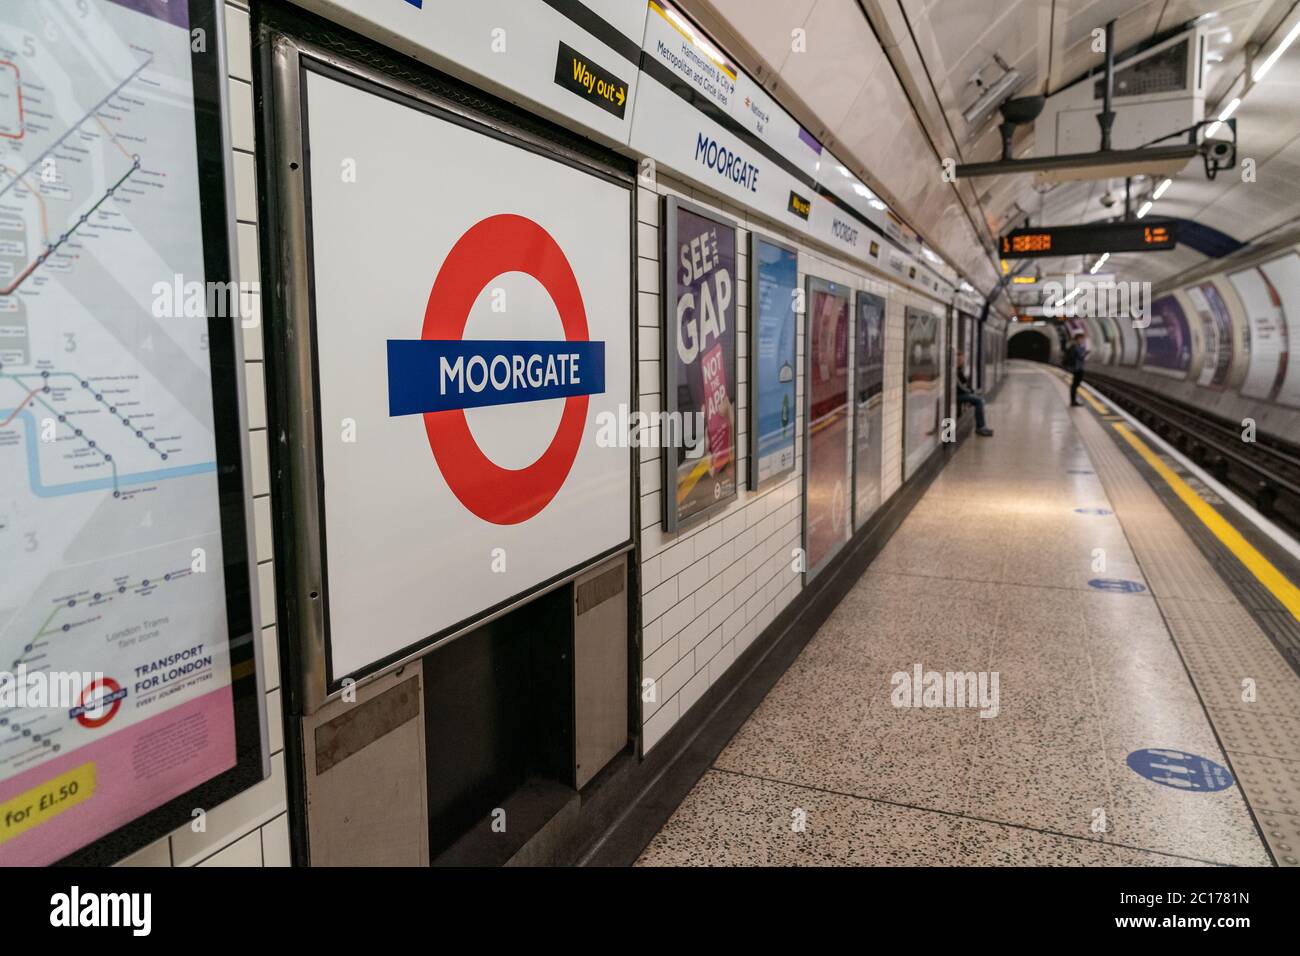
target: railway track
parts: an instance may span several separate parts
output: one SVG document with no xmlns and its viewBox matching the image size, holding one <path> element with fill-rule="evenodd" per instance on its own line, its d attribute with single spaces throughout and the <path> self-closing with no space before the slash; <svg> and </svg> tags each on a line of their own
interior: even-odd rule
<svg viewBox="0 0 1300 956">
<path fill-rule="evenodd" d="M 1259 512 L 1294 534 L 1300 534 L 1300 448 L 1272 436 L 1258 435 L 1254 442 L 1243 441 L 1241 424 L 1210 416 L 1201 410 L 1132 384 L 1098 376 L 1089 376 L 1088 383 L 1124 409 L 1223 483 L 1252 503 Z"/>
</svg>

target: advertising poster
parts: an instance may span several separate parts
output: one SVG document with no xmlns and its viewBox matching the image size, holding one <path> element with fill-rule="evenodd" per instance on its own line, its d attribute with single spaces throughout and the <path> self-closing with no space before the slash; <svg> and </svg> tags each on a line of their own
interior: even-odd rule
<svg viewBox="0 0 1300 956">
<path fill-rule="evenodd" d="M 937 316 L 908 306 L 905 310 L 905 369 L 904 392 L 905 420 L 905 447 L 904 479 L 909 478 L 938 445 L 943 402 L 942 355 L 944 345 L 941 324 Z"/>
<path fill-rule="evenodd" d="M 320 410 L 321 448 L 330 684 L 373 669 L 623 545 L 630 538 L 631 437 L 625 428 L 631 397 L 630 188 L 439 112 L 429 104 L 357 85 L 308 69 L 304 78 L 310 185 L 309 217 Z M 365 173 L 354 180 L 339 173 L 350 162 Z"/>
<path fill-rule="evenodd" d="M 1146 345 L 1142 367 L 1162 373 L 1182 377 L 1190 368 L 1192 349 L 1190 325 L 1181 306 L 1173 295 L 1166 295 L 1156 298 L 1150 305 L 1150 323 L 1144 333 Z"/>
<path fill-rule="evenodd" d="M 880 504 L 884 359 L 885 301 L 881 296 L 859 291 L 857 295 L 855 333 L 855 386 L 853 464 L 854 527 L 859 529 Z"/>
<path fill-rule="evenodd" d="M 750 420 L 751 447 L 750 488 L 756 489 L 769 479 L 788 473 L 795 468 L 796 394 L 796 333 L 795 295 L 798 286 L 796 250 L 751 233 L 750 326 L 751 331 Z"/>
<path fill-rule="evenodd" d="M 1118 335 L 1116 364 L 1127 366 L 1137 366 L 1140 360 L 1142 345 L 1142 340 L 1132 318 L 1122 316 L 1115 319 Z"/>
<path fill-rule="evenodd" d="M 1274 401 L 1291 406 L 1300 407 L 1300 255 L 1291 253 L 1261 264 L 1260 269 L 1275 292 L 1281 308 L 1285 344 L 1280 364 L 1280 380 Z"/>
<path fill-rule="evenodd" d="M 208 294 L 213 282 L 229 283 L 228 222 L 205 211 L 225 208 L 221 161 L 200 175 L 203 156 L 223 156 L 220 126 L 195 116 L 218 116 L 214 91 L 226 85 L 215 55 L 191 56 L 191 25 L 213 26 L 214 4 L 87 2 L 51 20 L 53 3 L 11 0 L 0 6 L 0 49 L 23 36 L 16 50 L 0 50 L 0 128 L 6 175 L 0 178 L 0 526 L 5 568 L 0 577 L 0 865 L 42 865 L 65 859 L 107 864 L 188 821 L 195 807 L 210 808 L 263 776 L 241 455 L 242 440 L 235 380 L 236 303 Z M 157 808 L 188 794 L 184 811 Z M 94 123 L 101 103 L 113 126 Z M 112 832 L 111 846 L 89 846 Z"/>
<path fill-rule="evenodd" d="M 850 423 L 849 340 L 850 290 L 844 285 L 809 276 L 806 297 L 807 349 L 807 428 L 805 466 L 805 545 L 808 574 L 815 574 L 850 536 Z"/>
<path fill-rule="evenodd" d="M 1226 387 L 1233 360 L 1233 338 L 1230 314 L 1226 304 L 1214 283 L 1206 282 L 1188 287 L 1184 290 L 1203 323 L 1204 358 L 1198 377 L 1198 385 L 1218 389 Z"/>
<path fill-rule="evenodd" d="M 665 529 L 670 531 L 737 495 L 736 427 L 736 298 L 738 294 L 736 232 L 733 222 L 673 197 L 665 198 L 665 329 L 666 401 L 674 447 L 665 448 Z"/>
<path fill-rule="evenodd" d="M 1116 320 L 1110 316 L 1100 315 L 1093 319 L 1100 331 L 1100 337 L 1096 341 L 1101 354 L 1097 357 L 1099 364 L 1117 364 L 1118 354 L 1120 346 L 1119 338 L 1116 329 Z"/>
<path fill-rule="evenodd" d="M 1280 296 L 1268 277 L 1259 268 L 1251 268 L 1230 274 L 1229 278 L 1248 317 L 1249 338 L 1249 359 L 1245 377 L 1239 390 L 1244 397 L 1272 400 L 1276 395 L 1285 377 L 1288 354 L 1287 332 Z"/>
</svg>

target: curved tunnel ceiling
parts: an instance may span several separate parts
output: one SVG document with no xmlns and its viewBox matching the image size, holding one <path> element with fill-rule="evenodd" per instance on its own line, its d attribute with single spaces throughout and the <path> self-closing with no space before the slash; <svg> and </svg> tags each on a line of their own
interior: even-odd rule
<svg viewBox="0 0 1300 956">
<path fill-rule="evenodd" d="M 960 163 L 995 160 L 1001 152 L 997 113 L 967 125 L 963 113 L 980 94 L 970 78 L 981 69 L 985 80 L 997 78 L 994 53 L 1023 75 L 1019 93 L 1054 92 L 1088 75 L 1100 62 L 1092 47 L 1092 31 L 1116 18 L 1116 46 L 1121 57 L 1200 22 L 1209 33 L 1205 115 L 1214 116 L 1239 93 L 1261 47 L 1266 54 L 1300 17 L 1298 0 L 692 0 L 683 4 L 788 108 L 984 293 L 997 283 L 996 237 L 1029 217 L 1034 224 L 1060 225 L 1113 219 L 1123 211 L 1123 180 L 1066 182 L 1040 192 L 1029 174 L 944 181 L 939 172 L 943 157 Z M 1107 269 L 1119 277 L 1161 284 L 1236 247 L 1300 229 L 1300 48 L 1298 41 L 1244 97 L 1237 111 L 1240 157 L 1254 160 L 1255 182 L 1242 182 L 1239 167 L 1208 181 L 1198 158 L 1176 175 L 1151 214 L 1193 221 L 1205 229 L 1170 252 L 1112 255 Z M 1044 272 L 1087 272 L 1091 259 L 1041 259 Z M 1034 154 L 1032 127 L 1022 127 L 1014 148 L 1017 158 Z M 1151 194 L 1160 179 L 1134 179 L 1134 209 Z M 795 30 L 804 30 L 806 52 L 792 51 Z"/>
</svg>

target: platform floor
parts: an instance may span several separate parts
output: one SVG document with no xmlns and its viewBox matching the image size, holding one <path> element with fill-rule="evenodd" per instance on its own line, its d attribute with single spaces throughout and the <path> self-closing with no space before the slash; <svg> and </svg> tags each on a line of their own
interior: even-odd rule
<svg viewBox="0 0 1300 956">
<path fill-rule="evenodd" d="M 1196 575 L 1215 574 L 1128 461 L 1093 410 L 1068 408 L 1063 385 L 1045 369 L 1014 363 L 989 415 L 997 436 L 967 440 L 872 565 L 642 853 L 640 865 L 928 864 L 933 865 L 1273 865 L 1258 819 L 1274 825 L 1274 854 L 1296 843 L 1300 806 L 1272 804 L 1273 824 L 1247 803 L 1253 792 L 1266 797 L 1269 775 L 1300 776 L 1300 699 L 1300 682 L 1225 589 L 1211 589 Z M 895 707 L 895 673 L 913 673 L 918 664 L 923 671 L 998 672 L 998 713 L 986 719 L 973 707 Z M 1190 792 L 1155 783 L 1129 768 L 1128 755 L 1143 748 L 1166 748 L 1202 756 L 1248 776 L 1251 760 L 1259 764 L 1252 786 Z M 1259 713 L 1273 721 L 1233 752 L 1224 726 Z M 1240 702 L 1240 672 L 1260 679 L 1260 709 Z M 1100 591 L 1088 582 L 1100 578 L 1137 582 L 1144 591 Z M 1236 630 L 1185 627 L 1205 611 Z M 1221 650 L 1238 659 L 1225 670 Z"/>
</svg>

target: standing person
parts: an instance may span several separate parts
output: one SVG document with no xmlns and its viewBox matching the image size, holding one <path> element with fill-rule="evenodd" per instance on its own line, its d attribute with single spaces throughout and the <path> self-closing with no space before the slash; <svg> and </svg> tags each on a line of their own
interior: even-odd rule
<svg viewBox="0 0 1300 956">
<path fill-rule="evenodd" d="M 1078 398 L 1078 389 L 1084 378 L 1085 361 L 1087 350 L 1084 345 L 1085 333 L 1078 332 L 1074 334 L 1073 341 L 1066 351 L 1064 362 L 1064 368 L 1072 373 L 1072 380 L 1070 388 L 1070 405 L 1079 406 L 1083 404 Z"/>
<path fill-rule="evenodd" d="M 985 400 L 979 393 L 972 388 L 966 364 L 966 355 L 959 350 L 956 354 L 956 362 L 957 394 L 959 406 L 966 404 L 970 405 L 974 408 L 976 423 L 976 433 L 981 436 L 990 437 L 994 434 L 993 430 L 987 427 L 985 412 Z"/>
</svg>

